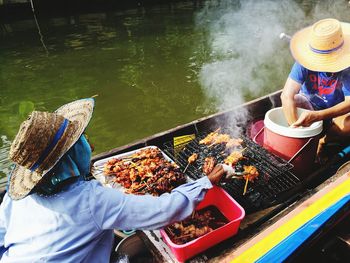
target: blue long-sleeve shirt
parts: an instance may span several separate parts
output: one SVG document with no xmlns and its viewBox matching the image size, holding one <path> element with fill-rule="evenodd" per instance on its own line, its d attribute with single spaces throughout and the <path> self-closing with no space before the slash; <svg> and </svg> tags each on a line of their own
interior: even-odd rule
<svg viewBox="0 0 350 263">
<path fill-rule="evenodd" d="M 128 195 L 114 189 L 103 187 L 98 181 L 80 181 L 74 184 L 67 190 L 55 196 L 45 197 L 33 194 L 15 202 L 6 194 L 0 208 L 0 246 L 3 252 L 0 252 L 1 262 L 108 262 L 113 244 L 113 229 L 125 230 L 130 229 L 159 229 L 175 221 L 184 220 L 204 197 L 206 189 L 210 189 L 212 185 L 206 176 L 196 181 L 188 183 L 176 188 L 169 194 L 164 194 L 160 197 Z"/>
</svg>

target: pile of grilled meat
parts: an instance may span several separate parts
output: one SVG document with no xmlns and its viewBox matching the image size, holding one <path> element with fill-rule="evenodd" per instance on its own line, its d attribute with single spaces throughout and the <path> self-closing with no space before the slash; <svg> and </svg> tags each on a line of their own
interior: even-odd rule
<svg viewBox="0 0 350 263">
<path fill-rule="evenodd" d="M 200 210 L 193 212 L 191 216 L 182 221 L 172 224 L 166 227 L 165 230 L 172 242 L 178 245 L 184 244 L 208 233 L 228 223 L 228 221 L 220 211 L 216 207 L 211 205 Z"/>
<path fill-rule="evenodd" d="M 138 151 L 131 155 L 124 158 L 113 158 L 107 161 L 104 167 L 104 173 L 107 178 L 108 176 L 108 183 L 116 182 L 126 189 L 125 193 L 140 194 L 151 194 L 157 196 L 163 194 L 161 193 L 169 192 L 174 188 L 186 182 L 186 179 L 183 173 L 181 172 L 176 164 L 165 159 L 161 151 L 157 148 L 147 148 Z"/>
</svg>

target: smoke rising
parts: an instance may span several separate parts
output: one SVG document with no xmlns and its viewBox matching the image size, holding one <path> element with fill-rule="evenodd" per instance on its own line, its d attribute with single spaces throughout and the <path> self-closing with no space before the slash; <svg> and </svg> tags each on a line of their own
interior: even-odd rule
<svg viewBox="0 0 350 263">
<path fill-rule="evenodd" d="M 291 35 L 298 30 L 313 23 L 322 18 L 333 17 L 345 22 L 349 22 L 348 12 L 350 8 L 348 1 L 339 0 L 333 1 L 290 1 L 286 0 L 278 1 L 267 0 L 263 1 L 248 0 L 244 1 L 224 0 L 220 1 L 208 1 L 196 16 L 196 25 L 207 31 L 207 39 L 210 50 L 209 63 L 203 64 L 199 73 L 199 80 L 206 94 L 216 99 L 216 107 L 218 111 L 226 110 L 243 103 L 245 100 L 260 96 L 282 88 L 292 65 L 293 59 L 289 51 L 288 42 L 280 40 L 279 35 L 283 32 Z M 237 112 L 228 121 L 231 127 L 239 122 L 248 119 L 247 112 Z"/>
</svg>

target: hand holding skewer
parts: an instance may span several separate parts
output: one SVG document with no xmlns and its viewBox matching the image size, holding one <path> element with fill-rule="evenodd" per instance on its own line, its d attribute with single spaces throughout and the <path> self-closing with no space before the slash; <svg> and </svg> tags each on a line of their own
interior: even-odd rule
<svg viewBox="0 0 350 263">
<path fill-rule="evenodd" d="M 219 183 L 221 179 L 225 173 L 225 171 L 223 167 L 223 165 L 216 165 L 210 174 L 209 173 L 208 178 L 214 186 L 215 183 L 215 185 L 219 184 Z"/>
</svg>

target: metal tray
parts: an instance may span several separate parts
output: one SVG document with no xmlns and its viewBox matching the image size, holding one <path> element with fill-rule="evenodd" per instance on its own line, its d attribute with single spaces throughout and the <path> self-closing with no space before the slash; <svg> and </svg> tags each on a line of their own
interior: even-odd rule
<svg viewBox="0 0 350 263">
<path fill-rule="evenodd" d="M 157 146 L 145 146 L 147 147 L 139 148 L 139 149 L 116 155 L 96 161 L 93 165 L 92 174 L 99 182 L 105 186 L 114 188 L 123 192 L 126 190 L 124 187 L 119 184 L 115 182 L 113 183 L 108 183 L 104 174 L 103 171 L 104 166 L 107 161 L 114 158 L 125 158 L 131 156 L 136 153 L 142 150 L 149 149 L 158 149 L 162 154 L 165 159 L 166 160 L 179 166 L 178 164 L 177 164 Z M 188 176 L 184 175 L 187 181 L 193 181 Z"/>
</svg>

